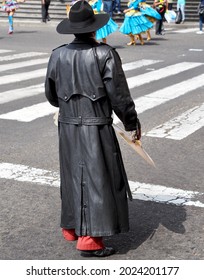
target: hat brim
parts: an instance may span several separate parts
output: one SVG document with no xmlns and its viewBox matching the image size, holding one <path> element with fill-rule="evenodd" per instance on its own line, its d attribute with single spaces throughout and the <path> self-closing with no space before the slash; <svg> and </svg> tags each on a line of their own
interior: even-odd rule
<svg viewBox="0 0 204 280">
<path fill-rule="evenodd" d="M 82 28 L 83 27 L 73 27 L 73 24 L 71 24 L 70 20 L 67 18 L 63 20 L 58 24 L 56 29 L 58 33 L 63 34 L 80 34 L 92 32 L 97 30 L 104 26 L 109 20 L 110 18 L 109 14 L 104 13 L 102 14 L 95 14 L 95 18 L 94 21 L 87 26 Z"/>
</svg>

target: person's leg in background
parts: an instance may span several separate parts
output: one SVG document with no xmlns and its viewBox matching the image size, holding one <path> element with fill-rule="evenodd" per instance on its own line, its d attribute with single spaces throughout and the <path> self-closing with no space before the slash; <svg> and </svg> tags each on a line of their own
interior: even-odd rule
<svg viewBox="0 0 204 280">
<path fill-rule="evenodd" d="M 155 34 L 158 35 L 159 35 L 159 31 L 160 23 L 161 20 L 156 20 L 155 29 Z"/>
<path fill-rule="evenodd" d="M 45 2 L 46 16 L 46 20 L 49 21 L 50 21 L 49 11 L 50 1 L 51 0 L 46 0 Z"/>
<path fill-rule="evenodd" d="M 182 22 L 180 23 L 184 23 L 185 19 L 185 5 L 181 4 L 183 5 L 180 5 L 180 7 L 182 15 Z"/>
<path fill-rule="evenodd" d="M 177 4 L 177 10 L 178 12 L 180 8 L 181 11 L 182 19 L 181 23 L 184 23 L 185 19 L 185 5 L 181 4 Z"/>
<path fill-rule="evenodd" d="M 8 12 L 8 17 L 9 25 L 9 29 L 8 34 L 12 34 L 13 32 L 13 18 L 14 12 L 12 11 L 13 12 Z"/>
<path fill-rule="evenodd" d="M 48 12 L 50 4 L 50 0 L 42 0 L 41 8 L 42 14 L 42 22 L 45 22 L 46 24 L 47 20 L 50 21 L 49 13 Z"/>
<path fill-rule="evenodd" d="M 42 22 L 45 22 L 46 24 L 46 5 L 44 1 L 43 1 L 41 5 L 42 18 Z"/>
<path fill-rule="evenodd" d="M 113 14 L 114 13 L 116 13 L 117 9 L 116 11 L 116 7 L 117 5 L 116 0 L 113 0 L 112 5 Z"/>
<path fill-rule="evenodd" d="M 162 30 L 163 32 L 163 20 L 164 16 L 161 14 L 162 19 L 160 20 L 156 20 L 155 29 L 155 34 L 158 35 L 163 35 Z"/>
<path fill-rule="evenodd" d="M 104 7 L 104 12 L 108 13 L 110 16 L 111 18 L 113 14 L 113 7 L 112 0 L 105 0 L 103 1 Z"/>
<path fill-rule="evenodd" d="M 204 32 L 202 31 L 203 27 L 204 17 L 203 15 L 199 15 L 199 32 L 198 30 L 197 34 L 203 34 Z"/>
<path fill-rule="evenodd" d="M 114 0 L 113 3 L 113 12 L 119 14 L 121 14 L 121 5 L 120 0 Z"/>
<path fill-rule="evenodd" d="M 202 31 L 203 27 L 204 20 L 204 16 L 203 15 L 199 15 L 199 23 L 200 31 Z"/>
<path fill-rule="evenodd" d="M 173 3 L 168 3 L 168 10 L 172 10 L 173 8 Z"/>
</svg>

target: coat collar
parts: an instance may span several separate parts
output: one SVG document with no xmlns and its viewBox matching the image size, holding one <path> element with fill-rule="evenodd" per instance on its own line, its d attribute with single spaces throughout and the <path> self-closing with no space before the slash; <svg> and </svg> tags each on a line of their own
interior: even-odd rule
<svg viewBox="0 0 204 280">
<path fill-rule="evenodd" d="M 74 38 L 74 40 L 70 43 L 73 44 L 86 44 L 93 45 L 96 46 L 101 44 L 99 43 L 93 38 L 87 38 L 87 40 L 82 40 L 78 38 Z"/>
</svg>

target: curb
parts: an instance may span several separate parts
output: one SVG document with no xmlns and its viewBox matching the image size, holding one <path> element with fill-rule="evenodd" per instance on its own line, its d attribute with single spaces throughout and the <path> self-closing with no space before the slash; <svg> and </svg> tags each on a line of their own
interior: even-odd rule
<svg viewBox="0 0 204 280">
<path fill-rule="evenodd" d="M 25 20 L 21 19 L 19 20 L 18 18 L 14 18 L 14 24 L 30 26 L 36 25 L 43 26 L 41 25 L 48 26 L 55 26 L 62 20 L 54 20 L 54 19 L 49 22 L 45 23 L 41 22 L 41 20 Z M 175 28 L 181 28 L 181 29 L 197 27 L 199 26 L 199 22 L 185 22 L 184 24 L 180 24 L 170 23 L 164 22 L 164 23 L 166 27 Z M 3 19 L 0 19 L 0 23 L 3 23 L 8 24 L 8 22 L 7 18 Z M 118 22 L 119 25 L 123 23 L 122 22 Z"/>
</svg>

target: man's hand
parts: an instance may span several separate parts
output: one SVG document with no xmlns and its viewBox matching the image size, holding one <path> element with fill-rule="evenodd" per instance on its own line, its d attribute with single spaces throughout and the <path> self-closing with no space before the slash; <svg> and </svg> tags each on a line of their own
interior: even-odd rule
<svg viewBox="0 0 204 280">
<path fill-rule="evenodd" d="M 132 131 L 132 141 L 135 142 L 136 140 L 140 140 L 141 136 L 141 125 L 139 119 L 137 119 L 136 128 L 136 130 L 134 131 Z"/>
</svg>

